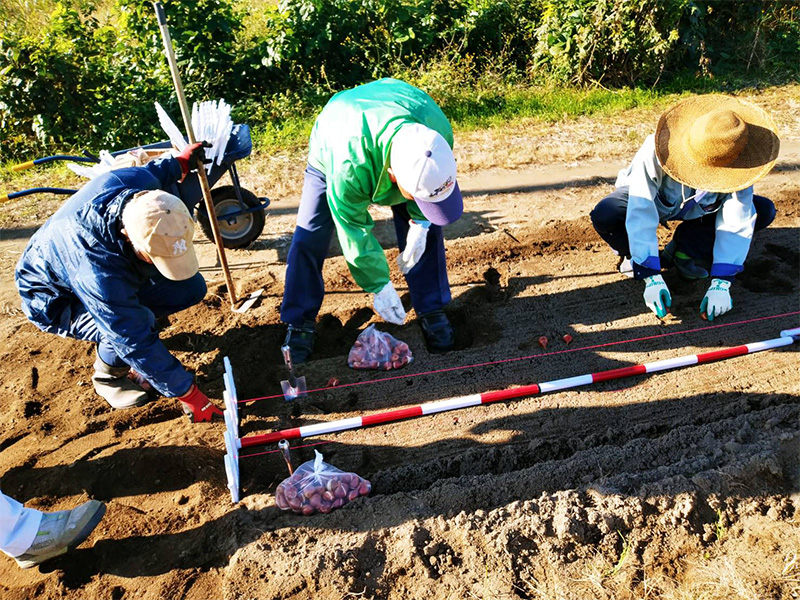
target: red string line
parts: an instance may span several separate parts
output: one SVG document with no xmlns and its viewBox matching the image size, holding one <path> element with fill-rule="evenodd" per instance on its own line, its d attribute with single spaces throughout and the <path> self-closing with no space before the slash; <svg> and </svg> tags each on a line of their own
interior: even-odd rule
<svg viewBox="0 0 800 600">
<path fill-rule="evenodd" d="M 539 354 L 505 359 L 462 366 L 452 367 L 382 378 L 360 382 L 348 383 L 312 389 L 307 391 L 308 394 L 334 389 L 378 383 L 408 378 L 483 367 L 561 354 L 570 353 L 660 338 L 721 328 L 798 315 L 800 310 L 781 314 L 754 318 L 745 320 L 690 329 L 599 344 L 556 351 L 546 352 Z M 237 400 L 238 404 L 276 398 L 283 398 L 283 394 L 272 395 L 242 400 Z"/>
<path fill-rule="evenodd" d="M 321 445 L 331 443 L 331 441 L 322 441 L 318 442 L 302 445 L 291 447 L 292 450 L 309 447 Z M 240 459 L 243 458 L 259 456 L 278 452 L 282 452 L 279 448 L 278 450 L 273 450 L 239 456 Z"/>
</svg>

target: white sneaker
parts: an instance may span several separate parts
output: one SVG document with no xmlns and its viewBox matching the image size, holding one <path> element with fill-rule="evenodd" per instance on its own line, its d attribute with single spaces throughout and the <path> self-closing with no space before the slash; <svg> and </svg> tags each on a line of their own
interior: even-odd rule
<svg viewBox="0 0 800 600">
<path fill-rule="evenodd" d="M 632 265 L 631 261 L 629 257 L 623 257 L 620 261 L 618 268 L 619 272 L 624 276 L 628 278 L 633 278 L 634 274 Z"/>
<path fill-rule="evenodd" d="M 25 553 L 14 558 L 21 568 L 30 568 L 36 566 L 45 561 L 63 554 L 81 544 L 90 534 L 101 520 L 106 511 L 106 505 L 96 500 L 91 500 L 71 510 L 48 513 L 43 513 L 41 522 L 33 543 Z"/>
</svg>

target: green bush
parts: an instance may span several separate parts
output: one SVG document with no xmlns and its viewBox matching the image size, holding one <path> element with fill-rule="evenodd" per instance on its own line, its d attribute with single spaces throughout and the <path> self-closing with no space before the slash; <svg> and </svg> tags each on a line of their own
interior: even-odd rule
<svg viewBox="0 0 800 600">
<path fill-rule="evenodd" d="M 723 2 L 703 1 L 691 2 L 680 23 L 683 44 L 686 51 L 681 64 L 697 68 L 700 75 L 712 77 L 716 74 L 734 72 L 768 79 L 774 77 L 783 78 L 797 76 L 800 65 L 800 5 L 794 0 L 780 0 L 761 2 Z"/>
<path fill-rule="evenodd" d="M 236 69 L 238 56 L 237 37 L 242 27 L 243 14 L 235 9 L 232 0 L 161 0 L 167 16 L 167 21 L 185 93 L 188 98 L 200 99 L 208 96 L 219 97 L 227 96 L 238 87 L 241 74 Z M 161 35 L 151 0 L 116 0 L 121 14 L 120 24 L 125 40 L 124 56 L 129 60 L 134 60 L 138 71 L 154 74 L 161 87 L 172 87 Z"/>
<path fill-rule="evenodd" d="M 541 69 L 559 81 L 581 84 L 588 82 L 602 82 L 612 85 L 632 85 L 640 83 L 651 83 L 659 78 L 667 65 L 670 52 L 679 38 L 678 24 L 684 5 L 689 3 L 682 0 L 547 0 L 541 24 L 537 31 L 538 43 L 536 48 L 534 69 Z"/>
<path fill-rule="evenodd" d="M 540 100 L 528 90 L 562 84 L 624 86 L 682 85 L 704 90 L 733 75 L 736 81 L 797 79 L 800 68 L 800 5 L 791 0 L 748 1 L 680 0 L 284 0 L 276 7 L 269 0 L 247 0 L 250 11 L 264 11 L 257 20 L 246 18 L 243 0 L 163 0 L 188 101 L 222 97 L 235 107 L 234 119 L 262 126 L 278 139 L 295 138 L 332 93 L 383 76 L 401 76 L 427 90 L 460 120 L 491 118 L 491 114 L 525 114 Z M 161 102 L 177 122 L 180 116 L 153 8 L 150 0 L 98 0 L 103 11 L 95 11 L 91 0 L 62 0 L 41 28 L 37 19 L 14 28 L 9 11 L 0 10 L 0 138 L 0 161 L 69 148 L 117 149 L 163 139 L 152 102 Z M 102 23 L 93 15 L 103 13 Z"/>
<path fill-rule="evenodd" d="M 105 137 L 103 130 L 104 112 L 112 77 L 104 47 L 114 35 L 110 28 L 100 27 L 92 17 L 83 17 L 75 10 L 58 5 L 52 15 L 49 24 L 38 38 L 4 39 L 0 48 L 0 109 L 1 113 L 0 132 L 4 141 L 0 153 L 13 155 L 27 146 L 35 144 L 42 148 L 76 141 L 80 135 L 92 139 Z"/>
<path fill-rule="evenodd" d="M 295 82 L 340 88 L 355 85 L 369 79 L 384 76 L 400 65 L 412 62 L 442 49 L 459 16 L 465 12 L 467 4 L 462 1 L 432 0 L 401 1 L 397 0 L 284 0 L 268 19 L 265 34 L 254 42 L 255 51 L 266 68 L 278 68 Z"/>
<path fill-rule="evenodd" d="M 74 6 L 57 3 L 48 26 L 36 35 L 7 34 L 0 42 L 0 132 L 4 142 L 0 148 L 0 162 L 31 152 L 46 153 L 59 148 L 87 147 L 92 149 L 128 147 L 158 141 L 164 137 L 157 119 L 153 102 L 158 101 L 179 121 L 180 113 L 152 4 L 144 0 L 119 0 L 115 26 L 101 26 L 91 13 L 92 6 Z M 211 97 L 230 97 L 237 85 L 235 37 L 242 20 L 229 0 L 197 0 L 191 3 L 167 0 L 165 6 L 186 95 L 189 101 Z"/>
</svg>

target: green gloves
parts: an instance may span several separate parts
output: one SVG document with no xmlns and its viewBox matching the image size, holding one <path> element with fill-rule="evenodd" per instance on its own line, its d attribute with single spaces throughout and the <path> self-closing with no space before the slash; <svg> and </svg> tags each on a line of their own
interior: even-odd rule
<svg viewBox="0 0 800 600">
<path fill-rule="evenodd" d="M 661 275 L 657 274 L 644 279 L 646 285 L 643 296 L 647 307 L 655 313 L 660 318 L 664 318 L 668 312 L 672 302 L 670 293 Z"/>
<path fill-rule="evenodd" d="M 704 316 L 709 321 L 713 321 L 715 317 L 719 317 L 732 309 L 732 300 L 729 290 L 732 282 L 726 280 L 714 278 L 706 294 L 701 303 L 700 308 L 701 316 Z"/>
</svg>

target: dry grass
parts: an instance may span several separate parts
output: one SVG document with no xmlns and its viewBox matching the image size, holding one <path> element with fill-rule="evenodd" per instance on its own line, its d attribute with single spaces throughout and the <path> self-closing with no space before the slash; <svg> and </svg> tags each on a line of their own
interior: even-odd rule
<svg viewBox="0 0 800 600">
<path fill-rule="evenodd" d="M 654 132 L 660 113 L 678 98 L 674 96 L 661 99 L 649 107 L 632 109 L 606 116 L 592 116 L 550 123 L 529 119 L 514 121 L 500 127 L 456 134 L 456 151 L 460 171 L 465 172 L 495 168 L 516 168 L 531 164 L 568 164 L 581 161 L 614 160 L 632 156 L 647 135 Z M 800 84 L 771 88 L 763 92 L 741 94 L 742 98 L 749 100 L 769 110 L 776 120 L 782 139 L 800 140 Z"/>
<path fill-rule="evenodd" d="M 522 569 L 514 588 L 525 597 L 549 600 L 800 600 L 800 530 L 793 521 L 757 514 L 737 518 L 735 527 L 726 530 L 720 539 L 704 549 L 679 532 L 663 548 L 672 548 L 674 553 L 661 555 L 645 564 L 635 548 L 642 545 L 659 544 L 659 535 L 648 529 L 638 543 L 634 540 L 635 532 L 625 537 L 619 556 L 606 556 L 597 548 L 591 549 L 587 556 L 568 564 L 555 564 L 543 553 Z"/>
</svg>

